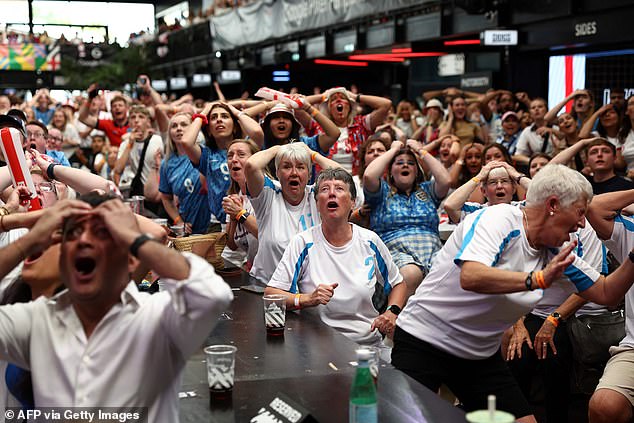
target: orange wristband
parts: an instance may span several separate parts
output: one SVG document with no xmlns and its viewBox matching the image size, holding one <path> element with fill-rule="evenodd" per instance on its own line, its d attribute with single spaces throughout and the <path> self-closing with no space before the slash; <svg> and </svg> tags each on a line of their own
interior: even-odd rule
<svg viewBox="0 0 634 423">
<path fill-rule="evenodd" d="M 555 318 L 551 315 L 549 315 L 546 320 L 550 322 L 556 327 L 558 327 L 559 323 L 558 319 Z"/>
<path fill-rule="evenodd" d="M 311 116 L 314 117 L 318 114 L 320 113 L 318 109 L 313 107 L 313 109 L 310 113 Z"/>
<path fill-rule="evenodd" d="M 246 209 L 242 209 L 241 211 L 236 214 L 235 220 L 237 221 L 241 220 L 240 219 L 247 211 Z"/>
<path fill-rule="evenodd" d="M 547 287 L 545 283 L 544 273 L 543 271 L 539 271 L 535 273 L 535 277 L 536 281 L 537 284 L 540 289 L 546 289 Z"/>
<path fill-rule="evenodd" d="M 182 219 L 180 215 L 178 216 L 173 220 L 174 224 L 176 224 L 182 221 Z"/>
<path fill-rule="evenodd" d="M 311 162 L 315 163 L 313 162 L 315 162 L 315 159 L 318 153 L 317 152 L 313 152 L 311 155 Z"/>
</svg>

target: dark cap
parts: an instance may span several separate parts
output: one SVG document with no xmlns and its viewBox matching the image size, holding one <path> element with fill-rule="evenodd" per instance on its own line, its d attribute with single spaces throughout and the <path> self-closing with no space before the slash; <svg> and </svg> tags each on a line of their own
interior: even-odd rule
<svg viewBox="0 0 634 423">
<path fill-rule="evenodd" d="M 20 118 L 13 115 L 14 114 L 10 115 L 0 115 L 0 129 L 5 127 L 14 128 L 18 130 L 26 140 L 27 137 L 26 134 L 26 129 L 24 123 Z"/>
</svg>

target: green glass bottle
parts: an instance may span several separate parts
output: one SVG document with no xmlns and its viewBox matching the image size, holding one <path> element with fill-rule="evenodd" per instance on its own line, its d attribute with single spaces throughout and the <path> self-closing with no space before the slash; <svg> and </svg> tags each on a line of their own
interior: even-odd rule
<svg viewBox="0 0 634 423">
<path fill-rule="evenodd" d="M 378 423 L 377 395 L 375 385 L 369 367 L 369 360 L 373 357 L 374 352 L 368 349 L 361 348 L 356 350 L 358 364 L 350 395 L 349 406 L 349 423 Z"/>
</svg>

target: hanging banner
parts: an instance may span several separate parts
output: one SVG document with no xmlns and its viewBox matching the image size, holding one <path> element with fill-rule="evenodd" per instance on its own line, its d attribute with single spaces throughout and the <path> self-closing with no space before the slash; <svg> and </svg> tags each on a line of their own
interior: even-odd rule
<svg viewBox="0 0 634 423">
<path fill-rule="evenodd" d="M 54 56 L 49 57 L 47 46 L 43 44 L 27 43 L 21 44 L 0 44 L 0 70 L 21 70 L 25 71 L 44 70 L 50 70 L 51 64 L 51 60 L 54 60 Z"/>
<path fill-rule="evenodd" d="M 317 29 L 343 23 L 366 16 L 370 16 L 416 5 L 432 2 L 433 0 L 279 0 L 262 0 L 255 3 L 237 8 L 210 19 L 211 32 L 214 41 L 213 48 L 219 50 L 226 50 L 245 45 L 257 43 L 272 39 L 284 37 L 294 33 Z"/>
</svg>

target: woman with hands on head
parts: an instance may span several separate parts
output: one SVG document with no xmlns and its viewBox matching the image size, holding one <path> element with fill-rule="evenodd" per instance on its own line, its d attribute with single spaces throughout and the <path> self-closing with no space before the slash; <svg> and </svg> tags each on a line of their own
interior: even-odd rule
<svg viewBox="0 0 634 423">
<path fill-rule="evenodd" d="M 348 217 L 355 203 L 356 189 L 351 174 L 340 168 L 323 170 L 316 181 L 314 194 L 321 219 L 321 223 L 297 235 L 291 240 L 266 289 L 265 294 L 284 294 L 289 310 L 316 306 L 322 320 L 359 344 L 382 346 L 382 335 L 392 336 L 397 316 L 405 303 L 406 287 L 386 247 L 376 233 L 348 222 Z"/>
<path fill-rule="evenodd" d="M 407 140 L 407 148 L 399 141 L 394 141 L 388 151 L 376 159 L 366 168 L 363 180 L 365 198 L 371 209 L 370 227 L 377 232 L 387 246 L 407 285 L 409 294 L 414 291 L 428 270 L 431 256 L 442 247 L 438 230 L 439 221 L 437 209 L 441 201 L 448 192 L 450 181 L 449 174 L 443 165 L 423 148 L 422 144 L 414 140 Z M 424 176 L 419 164 L 419 160 L 429 168 L 434 180 L 423 183 Z M 387 169 L 387 181 L 382 178 Z"/>
<path fill-rule="evenodd" d="M 507 205 L 486 208 L 468 216 L 462 221 L 434 260 L 431 271 L 399 316 L 395 332 L 392 359 L 393 365 L 435 391 L 444 382 L 459 397 L 468 411 L 484 408 L 488 394 L 496 394 L 499 409 L 512 413 L 521 422 L 535 422 L 531 409 L 499 353 L 503 332 L 534 307 L 553 284 L 565 272 L 582 298 L 602 304 L 614 303 L 629 289 L 634 279 L 634 264 L 629 261 L 607 278 L 572 252 L 578 243 L 570 241 L 570 234 L 585 226 L 585 213 L 592 196 L 591 186 L 583 176 L 561 165 L 548 165 L 539 172 L 531 183 L 524 208 Z M 459 375 L 470 374 L 468 380 Z"/>
<path fill-rule="evenodd" d="M 449 170 L 451 181 L 450 188 L 457 188 L 471 179 L 476 176 L 481 169 L 483 164 L 483 154 L 484 146 L 479 143 L 471 143 L 464 146 L 461 150 L 457 160 L 451 166 Z M 483 201 L 483 198 L 477 193 L 472 199 L 472 201 Z M 450 135 L 449 135 L 449 137 L 455 137 Z"/>
<path fill-rule="evenodd" d="M 231 184 L 226 196 L 221 202 L 227 216 L 227 246 L 232 250 L 243 250 L 246 254 L 246 269 L 250 269 L 258 249 L 258 225 L 253 207 L 247 195 L 245 169 L 247 160 L 254 154 L 261 151 L 253 141 L 237 139 L 230 144 L 227 155 L 227 161 L 231 178 Z"/>
<path fill-rule="evenodd" d="M 313 151 L 305 143 L 292 143 L 281 146 L 275 146 L 252 155 L 246 162 L 245 173 L 248 192 L 258 223 L 258 249 L 250 274 L 262 283 L 268 282 L 292 237 L 301 231 L 305 231 L 320 221 L 313 193 L 314 185 L 308 185 L 313 164 L 323 169 L 341 167 L 337 163 Z M 264 173 L 269 162 L 274 159 L 278 181 L 274 181 Z"/>
<path fill-rule="evenodd" d="M 201 113 L 193 115 L 192 123 L 187 129 L 182 138 L 182 144 L 185 152 L 193 164 L 206 178 L 208 204 L 213 217 L 217 223 L 225 221 L 226 215 L 222 206 L 222 201 L 230 184 L 230 177 L 227 165 L 227 148 L 233 139 L 250 138 L 260 147 L 263 142 L 263 133 L 259 125 L 245 113 L 238 111 L 233 105 L 222 103 L 208 103 Z M 205 140 L 205 145 L 201 146 L 196 143 L 197 135 L 202 130 Z"/>
<path fill-rule="evenodd" d="M 483 208 L 500 204 L 508 204 L 519 205 L 521 202 L 512 202 L 513 196 L 516 192 L 516 188 L 519 184 L 526 190 L 530 183 L 530 179 L 505 162 L 491 161 L 482 167 L 479 173 L 448 196 L 444 204 L 445 209 L 452 223 L 458 223 L 467 215 Z M 472 202 L 468 200 L 472 194 L 479 186 L 480 192 L 487 201 L 484 203 Z"/>
</svg>

